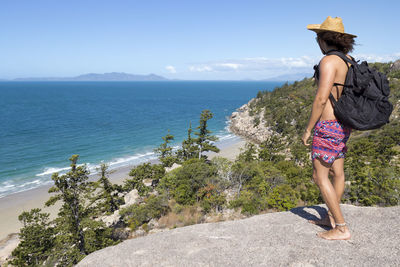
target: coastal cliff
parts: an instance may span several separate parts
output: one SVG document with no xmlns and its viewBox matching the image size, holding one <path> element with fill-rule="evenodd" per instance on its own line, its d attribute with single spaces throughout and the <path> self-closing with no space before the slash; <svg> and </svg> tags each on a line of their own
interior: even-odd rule
<svg viewBox="0 0 400 267">
<path fill-rule="evenodd" d="M 237 111 L 233 112 L 229 119 L 230 120 L 229 129 L 235 134 L 253 142 L 259 144 L 266 140 L 270 136 L 274 133 L 271 127 L 267 126 L 267 122 L 264 118 L 264 109 L 261 109 L 258 113 L 254 115 L 251 110 L 250 106 L 258 101 L 255 97 L 246 104 L 237 109 Z"/>
<path fill-rule="evenodd" d="M 294 208 L 290 211 L 258 215 L 245 219 L 230 221 L 192 225 L 138 238 L 127 240 L 120 244 L 97 251 L 84 258 L 77 266 L 226 266 L 399 266 L 400 262 L 399 240 L 400 230 L 398 219 L 399 206 L 386 208 L 368 207 L 358 207 L 350 205 L 342 205 L 342 209 L 353 235 L 350 241 L 329 241 L 318 238 L 315 233 L 325 230 L 318 226 L 308 223 L 306 219 L 315 219 L 325 212 L 325 205 L 314 206 Z"/>
</svg>

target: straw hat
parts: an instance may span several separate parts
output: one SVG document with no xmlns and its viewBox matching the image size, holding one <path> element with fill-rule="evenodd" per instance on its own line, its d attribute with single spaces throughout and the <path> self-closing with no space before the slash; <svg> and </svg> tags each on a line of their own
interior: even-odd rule
<svg viewBox="0 0 400 267">
<path fill-rule="evenodd" d="M 317 33 L 327 31 L 340 33 L 348 35 L 352 37 L 358 37 L 355 35 L 350 34 L 344 32 L 344 28 L 343 23 L 341 18 L 339 17 L 332 18 L 331 16 L 328 16 L 326 20 L 321 24 L 308 24 L 307 29 L 311 30 Z"/>
</svg>

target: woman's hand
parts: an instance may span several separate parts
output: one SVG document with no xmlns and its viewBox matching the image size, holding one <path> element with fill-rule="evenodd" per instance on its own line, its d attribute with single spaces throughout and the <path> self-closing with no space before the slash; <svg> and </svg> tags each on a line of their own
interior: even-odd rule
<svg viewBox="0 0 400 267">
<path fill-rule="evenodd" d="M 303 143 L 305 146 L 309 146 L 310 144 L 308 142 L 309 137 L 310 139 L 311 133 L 309 130 L 305 130 L 305 131 L 302 138 Z"/>
</svg>

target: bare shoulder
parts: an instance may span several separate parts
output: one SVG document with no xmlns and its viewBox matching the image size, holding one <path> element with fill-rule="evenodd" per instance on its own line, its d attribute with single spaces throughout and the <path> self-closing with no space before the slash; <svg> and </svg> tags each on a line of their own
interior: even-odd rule
<svg viewBox="0 0 400 267">
<path fill-rule="evenodd" d="M 342 59 L 339 57 L 335 55 L 326 55 L 321 59 L 320 63 L 321 67 L 322 65 L 329 66 L 334 67 L 332 66 L 337 66 L 337 64 L 341 62 Z"/>
<path fill-rule="evenodd" d="M 340 62 L 339 60 L 341 60 L 338 56 L 332 55 L 327 55 L 322 58 L 319 64 L 321 73 L 322 72 L 335 72 L 336 70 L 339 66 Z"/>
</svg>

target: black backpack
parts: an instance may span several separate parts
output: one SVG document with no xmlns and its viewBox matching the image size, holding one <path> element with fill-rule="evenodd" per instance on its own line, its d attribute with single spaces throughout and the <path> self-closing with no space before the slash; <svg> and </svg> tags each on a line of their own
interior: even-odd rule
<svg viewBox="0 0 400 267">
<path fill-rule="evenodd" d="M 389 82 L 385 74 L 379 72 L 374 69 L 369 67 L 365 60 L 359 64 L 354 59 L 350 59 L 342 52 L 335 50 L 325 54 L 330 55 L 336 55 L 343 59 L 347 65 L 348 69 L 344 85 L 336 83 L 333 83 L 337 90 L 337 85 L 343 86 L 342 94 L 337 102 L 331 93 L 329 97 L 333 105 L 335 117 L 344 125 L 353 129 L 360 130 L 367 130 L 376 129 L 389 122 L 389 118 L 393 110 L 393 106 L 388 100 L 390 92 Z M 348 62 L 352 65 L 349 67 L 347 63 Z"/>
</svg>

